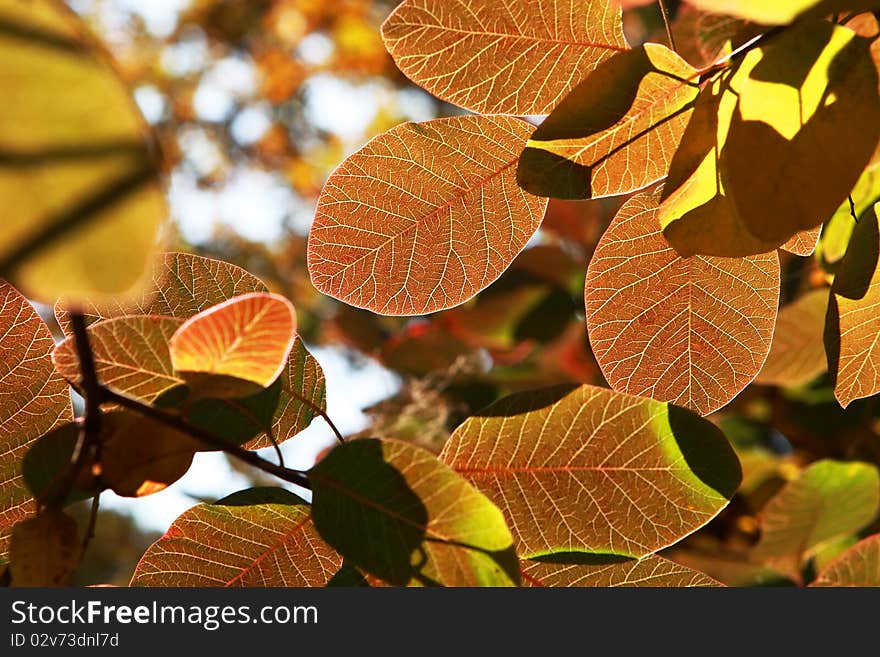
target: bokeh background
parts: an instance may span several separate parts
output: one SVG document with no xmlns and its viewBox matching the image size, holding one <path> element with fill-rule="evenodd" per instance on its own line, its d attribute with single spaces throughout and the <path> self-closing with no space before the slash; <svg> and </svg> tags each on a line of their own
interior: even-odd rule
<svg viewBox="0 0 880 657">
<path fill-rule="evenodd" d="M 105 44 L 155 133 L 163 155 L 172 218 L 166 235 L 169 250 L 189 251 L 233 262 L 252 272 L 296 304 L 300 333 L 324 370 L 328 388 L 328 413 L 344 434 L 395 437 L 435 450 L 465 417 L 506 393 L 563 382 L 605 383 L 590 352 L 583 316 L 584 272 L 600 235 L 626 197 L 585 202 L 551 202 L 542 229 L 497 283 L 460 308 L 422 318 L 385 318 L 340 305 L 312 289 L 306 267 L 306 240 L 321 186 L 334 167 L 373 136 L 403 121 L 421 121 L 462 112 L 409 84 L 385 52 L 378 27 L 398 2 L 394 0 L 67 0 Z M 743 490 L 720 517 L 668 555 L 731 584 L 785 583 L 784 579 L 748 562 L 748 550 L 758 537 L 757 511 L 800 466 L 819 458 L 858 458 L 880 464 L 877 411 L 872 399 L 855 402 L 846 413 L 836 405 L 826 375 L 794 391 L 753 385 L 713 418 L 735 443 L 746 473 Z M 159 494 L 133 501 L 103 494 L 98 533 L 77 576 L 79 581 L 126 584 L 140 555 L 185 509 L 253 485 L 277 483 L 218 454 L 199 454 L 188 476 Z M 318 418 L 305 433 L 281 445 L 287 465 L 304 469 L 334 440 L 330 429 Z M 821 261 L 784 256 L 783 301 L 826 282 Z M 665 40 L 657 4 L 628 10 L 625 23 L 630 43 Z M 687 44 L 688 16 L 682 12 L 675 26 Z"/>
</svg>

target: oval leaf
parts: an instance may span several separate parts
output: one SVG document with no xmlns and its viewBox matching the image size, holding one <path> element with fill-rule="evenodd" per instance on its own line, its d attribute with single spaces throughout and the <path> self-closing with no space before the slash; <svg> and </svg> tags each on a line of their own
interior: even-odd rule
<svg viewBox="0 0 880 657">
<path fill-rule="evenodd" d="M 0 279 L 0 382 L 3 392 L 0 396 L 0 454 L 4 455 L 0 462 L 0 556 L 5 555 L 9 529 L 32 510 L 28 502 L 30 496 L 22 480 L 21 469 L 25 453 L 35 440 L 55 427 L 73 419 L 69 393 L 66 383 L 55 371 L 50 356 L 54 343 L 50 330 L 27 300 L 15 288 Z"/>
<path fill-rule="evenodd" d="M 825 371 L 827 364 L 822 340 L 829 297 L 829 289 L 812 290 L 781 309 L 776 324 L 776 328 L 771 349 L 763 368 L 756 379 L 757 383 L 782 386 L 798 386 L 807 384 Z"/>
<path fill-rule="evenodd" d="M 880 314 L 876 311 L 880 302 L 880 229 L 876 212 L 873 210 L 864 215 L 856 227 L 831 288 L 831 295 L 826 318 L 824 339 L 829 371 L 835 383 L 834 393 L 841 406 L 845 408 L 856 399 L 872 396 L 880 391 Z"/>
<path fill-rule="evenodd" d="M 224 587 L 311 586 L 324 586 L 342 564 L 342 559 L 317 534 L 310 518 L 308 505 L 291 493 L 281 489 L 263 488 L 239 492 L 215 503 L 195 506 L 176 519 L 166 534 L 149 548 L 138 564 L 131 583 L 135 586 L 220 586 Z"/>
<path fill-rule="evenodd" d="M 0 97 L 15 100 L 0 105 L 0 194 L 7 209 L 0 241 L 0 275 L 15 280 L 30 297 L 52 304 L 60 296 L 73 298 L 124 293 L 141 280 L 156 246 L 157 234 L 167 212 L 147 128 L 123 81 L 117 76 L 73 12 L 51 0 L 24 2 L 5 0 L 0 3 L 4 28 L 0 34 Z"/>
<path fill-rule="evenodd" d="M 251 383 L 262 389 L 271 385 L 284 370 L 296 337 L 296 316 L 292 304 L 280 295 L 265 293 L 252 293 L 231 299 L 194 316 L 182 324 L 171 338 L 169 344 L 173 367 L 185 380 L 199 388 L 206 386 L 219 396 L 227 396 L 227 383 L 221 383 L 222 392 L 214 389 L 214 384 L 207 379 L 212 376 Z M 231 396 L 237 396 L 238 386 L 232 384 Z"/>
<path fill-rule="evenodd" d="M 587 327 L 594 353 L 608 383 L 616 390 L 678 404 L 705 415 L 728 403 L 758 374 L 770 349 L 779 295 L 779 261 L 775 252 L 741 259 L 698 256 L 683 259 L 665 242 L 657 220 L 658 195 L 637 195 L 625 204 L 599 242 L 588 269 L 585 291 Z"/>
<path fill-rule="evenodd" d="M 340 165 L 325 185 L 309 237 L 308 266 L 313 284 L 320 291 L 352 305 L 388 315 L 419 315 L 462 304 L 499 277 L 539 227 L 547 201 L 530 196 L 516 185 L 515 165 L 529 135 L 529 124 L 510 117 L 463 116 L 400 125 L 374 139 Z"/>
<path fill-rule="evenodd" d="M 522 115 L 546 114 L 584 75 L 613 53 L 626 49 L 620 7 L 612 0 L 563 0 L 519 3 L 508 0 L 406 0 L 394 11 L 382 26 L 383 39 L 397 66 L 412 80 L 439 98 L 476 112 Z"/>
<path fill-rule="evenodd" d="M 822 570 L 811 586 L 880 587 L 880 533 L 860 541 L 854 546 Z"/>
<path fill-rule="evenodd" d="M 704 574 L 655 555 L 651 555 L 638 560 L 630 559 L 611 559 L 593 558 L 591 563 L 562 563 L 531 561 L 523 561 L 522 575 L 524 585 L 536 587 L 700 587 L 717 587 L 722 586 L 719 582 Z"/>
<path fill-rule="evenodd" d="M 174 371 L 168 343 L 181 324 L 181 320 L 169 317 L 151 316 L 128 316 L 100 321 L 88 327 L 88 333 L 95 358 L 96 371 L 101 382 L 112 389 L 152 402 L 164 392 L 184 382 Z M 68 337 L 55 348 L 52 359 L 58 371 L 72 384 L 79 384 L 80 368 L 73 337 Z"/>
<path fill-rule="evenodd" d="M 516 585 L 519 580 L 519 569 L 512 538 L 501 513 L 490 501 L 427 451 L 399 442 L 359 439 L 335 448 L 308 473 L 313 487 L 313 515 L 315 524 L 321 535 L 353 565 L 394 585 L 495 586 Z"/>
<path fill-rule="evenodd" d="M 694 5 L 710 12 L 729 15 L 766 25 L 782 25 L 790 23 L 803 16 L 824 16 L 858 10 L 877 9 L 877 0 L 688 0 Z"/>
<path fill-rule="evenodd" d="M 816 549 L 829 540 L 857 532 L 876 518 L 880 504 L 880 476 L 876 467 L 865 463 L 846 463 L 823 460 L 814 463 L 780 491 L 761 511 L 762 537 L 754 552 L 757 557 L 775 561 L 792 561 L 795 568 Z"/>
<path fill-rule="evenodd" d="M 779 248 L 795 255 L 804 257 L 812 255 L 816 248 L 822 229 L 821 225 L 815 228 L 797 233 Z"/>
<path fill-rule="evenodd" d="M 477 486 L 505 512 L 517 542 L 517 552 L 524 557 L 574 551 L 610 554 L 639 558 L 672 544 L 702 526 L 724 508 L 740 483 L 741 472 L 736 456 L 719 429 L 689 411 L 660 402 L 588 386 L 573 388 L 555 388 L 513 395 L 486 409 L 480 416 L 470 418 L 455 431 L 441 453 L 441 459 Z"/>
<path fill-rule="evenodd" d="M 10 572 L 13 586 L 29 587 L 66 586 L 79 562 L 81 552 L 76 521 L 62 511 L 49 509 L 32 518 L 19 522 L 13 529 L 10 545 Z"/>
<path fill-rule="evenodd" d="M 521 157 L 517 172 L 517 180 L 524 189 L 534 194 L 566 199 L 585 199 L 625 193 L 642 188 L 666 176 L 670 162 L 684 132 L 699 90 L 698 72 L 675 53 L 661 45 L 649 43 L 629 51 L 619 53 L 602 64 L 570 93 L 535 131 Z"/>
</svg>

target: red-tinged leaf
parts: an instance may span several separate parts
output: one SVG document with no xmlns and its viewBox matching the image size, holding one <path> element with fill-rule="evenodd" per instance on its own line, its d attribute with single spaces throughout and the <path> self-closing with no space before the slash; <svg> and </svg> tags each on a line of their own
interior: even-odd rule
<svg viewBox="0 0 880 657">
<path fill-rule="evenodd" d="M 494 586 L 511 586 L 519 583 L 519 567 L 513 548 L 513 540 L 500 511 L 483 495 L 427 451 L 400 442 L 359 439 L 334 448 L 308 473 L 313 489 L 313 518 L 319 533 L 354 566 L 393 585 Z"/>
<path fill-rule="evenodd" d="M 837 559 L 823 569 L 811 586 L 880 587 L 880 534 L 876 534 L 859 542 Z"/>
<path fill-rule="evenodd" d="M 96 371 L 101 382 L 113 389 L 151 402 L 158 398 L 162 393 L 183 383 L 183 379 L 174 372 L 168 342 L 183 322 L 179 319 L 159 316 L 126 316 L 99 321 L 89 326 L 88 332 L 95 358 Z M 52 359 L 59 373 L 73 385 L 78 385 L 81 373 L 73 337 L 68 337 L 55 348 Z"/>
<path fill-rule="evenodd" d="M 762 369 L 755 381 L 761 384 L 784 386 L 800 386 L 808 383 L 824 372 L 827 366 L 825 352 L 822 341 L 829 298 L 829 290 L 825 288 L 809 292 L 780 310 L 770 352 Z"/>
<path fill-rule="evenodd" d="M 561 563 L 524 560 L 522 563 L 523 585 L 537 587 L 718 587 L 723 585 L 704 574 L 655 555 L 651 555 L 638 560 L 634 559 L 604 558 L 599 555 L 591 559 L 584 559 L 582 563 Z"/>
<path fill-rule="evenodd" d="M 796 233 L 796 234 L 779 248 L 795 255 L 806 257 L 812 255 L 816 248 L 822 229 L 821 225 L 812 229 Z"/>
<path fill-rule="evenodd" d="M 79 563 L 80 555 L 80 544 L 78 540 L 78 529 L 76 521 L 62 511 L 49 509 L 32 518 L 19 522 L 14 526 L 10 543 L 10 573 L 13 586 L 32 587 L 65 586 Z"/>
<path fill-rule="evenodd" d="M 666 176 L 670 163 L 688 123 L 698 91 L 698 72 L 674 52 L 659 44 L 648 43 L 635 49 L 617 54 L 605 62 L 569 93 L 537 129 L 529 140 L 518 165 L 517 180 L 525 190 L 538 195 L 566 199 L 586 199 L 625 193 L 642 188 Z"/>
<path fill-rule="evenodd" d="M 200 312 L 234 297 L 253 292 L 269 292 L 264 283 L 243 269 L 227 262 L 185 253 L 169 252 L 159 255 L 153 265 L 150 284 L 146 286 L 140 298 L 122 301 L 110 299 L 102 300 L 99 304 L 87 303 L 83 306 L 87 321 L 91 323 L 106 319 L 134 315 L 156 315 L 187 319 Z M 60 301 L 55 307 L 55 315 L 64 333 L 69 334 L 69 317 Z"/>
<path fill-rule="evenodd" d="M 494 113 L 520 115 L 547 114 L 582 77 L 612 54 L 626 49 L 620 8 L 609 0 L 557 0 L 550 2 L 504 0 L 406 0 L 391 14 L 381 28 L 386 47 L 401 70 L 412 80 L 440 98 L 482 114 Z"/>
<path fill-rule="evenodd" d="M 329 547 L 316 532 L 309 514 L 309 507 L 301 499 L 286 491 L 274 488 L 259 488 L 239 492 L 212 504 L 200 504 L 181 515 L 164 536 L 150 547 L 139 562 L 131 582 L 133 586 L 209 586 L 213 587 L 324 586 L 342 564 L 342 558 Z"/>
<path fill-rule="evenodd" d="M 169 428 L 155 420 L 130 413 L 120 411 L 107 414 L 102 418 L 100 473 L 101 482 L 120 496 L 140 497 L 159 492 L 186 474 L 192 462 L 193 456 L 204 446 L 187 435 Z"/>
<path fill-rule="evenodd" d="M 68 388 L 64 381 L 55 371 L 50 356 L 54 343 L 50 330 L 26 299 L 15 288 L 0 279 L 0 385 L 2 389 L 0 396 L 0 458 L 0 558 L 6 553 L 9 529 L 33 510 L 21 474 L 22 459 L 34 441 L 57 426 L 73 419 Z"/>
<path fill-rule="evenodd" d="M 814 463 L 788 484 L 761 511 L 762 537 L 754 551 L 754 555 L 787 570 L 799 571 L 803 561 L 828 541 L 858 532 L 874 520 L 880 508 L 880 476 L 876 467 L 868 463 L 822 460 Z"/>
<path fill-rule="evenodd" d="M 352 305 L 388 315 L 415 315 L 433 312 L 462 304 L 497 279 L 539 227 L 547 203 L 520 190 L 515 179 L 515 165 L 530 133 L 529 124 L 514 118 L 498 116 L 461 116 L 425 122 L 402 124 L 379 136 L 340 165 L 325 185 L 309 237 L 308 264 L 313 285 L 320 291 Z"/>
<path fill-rule="evenodd" d="M 469 419 L 453 433 L 440 458 L 492 499 L 505 513 L 517 543 L 517 554 L 526 558 L 553 553 L 586 552 L 640 558 L 672 544 L 704 525 L 725 507 L 740 483 L 741 471 L 734 452 L 719 429 L 688 410 L 663 403 L 590 386 L 554 388 L 512 395 Z"/>
<path fill-rule="evenodd" d="M 265 388 L 272 384 L 284 370 L 296 337 L 296 316 L 292 304 L 280 295 L 265 293 L 252 293 L 228 300 L 194 316 L 182 324 L 171 338 L 169 344 L 174 370 L 190 383 L 200 389 L 204 386 L 216 393 L 211 377 L 220 377 L 253 384 L 259 388 Z M 232 396 L 238 396 L 239 385 L 230 384 L 233 389 Z M 218 384 L 226 393 L 227 382 Z"/>
<path fill-rule="evenodd" d="M 585 296 L 588 333 L 596 358 L 612 389 L 682 405 L 705 415 L 728 403 L 758 374 L 770 349 L 779 298 L 779 262 L 776 253 L 740 258 L 699 257 L 683 258 L 664 240 L 657 221 L 658 195 L 635 196 L 624 205 L 600 241 L 588 268 Z"/>
<path fill-rule="evenodd" d="M 856 399 L 872 396 L 880 391 L 880 313 L 876 312 L 880 304 L 880 231 L 876 210 L 863 215 L 855 229 L 832 285 L 825 326 L 824 339 L 829 371 L 835 383 L 835 396 L 844 409 Z"/>
</svg>

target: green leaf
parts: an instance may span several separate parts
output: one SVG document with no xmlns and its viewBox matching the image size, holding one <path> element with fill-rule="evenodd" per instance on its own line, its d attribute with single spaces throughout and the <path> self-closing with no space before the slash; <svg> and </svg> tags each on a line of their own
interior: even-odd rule
<svg viewBox="0 0 880 657">
<path fill-rule="evenodd" d="M 168 343 L 182 321 L 171 317 L 153 316 L 126 316 L 99 321 L 88 327 L 88 334 L 95 358 L 96 370 L 100 381 L 112 389 L 152 402 L 166 391 L 184 382 L 173 370 Z M 79 384 L 80 368 L 73 337 L 68 337 L 55 348 L 52 358 L 58 372 L 74 385 Z"/>
<path fill-rule="evenodd" d="M 310 518 L 308 505 L 292 493 L 276 488 L 257 488 L 239 492 L 212 504 L 198 504 L 175 520 L 168 532 L 148 549 L 138 564 L 131 583 L 135 586 L 221 586 L 225 587 L 308 586 L 324 586 L 342 564 L 342 560 L 317 534 Z"/>
<path fill-rule="evenodd" d="M 864 463 L 850 463 L 822 460 L 813 464 L 787 485 L 761 511 L 762 537 L 755 549 L 755 557 L 773 560 L 793 560 L 796 566 L 827 541 L 859 531 L 875 518 L 880 507 L 880 474 L 875 466 Z"/>
<path fill-rule="evenodd" d="M 62 478 L 72 462 L 72 458 L 76 447 L 81 429 L 81 425 L 74 423 L 68 423 L 57 427 L 33 442 L 22 460 L 21 469 L 24 481 L 36 500 L 49 494 L 53 488 L 62 482 Z M 103 488 L 90 469 L 95 461 L 87 458 L 79 475 L 73 483 L 65 501 L 69 504 L 87 499 L 100 492 Z"/>
<path fill-rule="evenodd" d="M 844 201 L 824 227 L 818 248 L 817 255 L 826 266 L 838 263 L 844 256 L 852 234 L 855 228 L 857 221 L 873 208 L 880 199 L 880 165 L 876 164 L 870 166 L 864 171 L 850 194 L 853 201 L 855 213 L 855 219 L 848 199 Z"/>
<path fill-rule="evenodd" d="M 665 236 L 681 255 L 703 254 L 735 257 L 765 252 L 784 244 L 797 233 L 815 228 L 833 215 L 867 165 L 880 138 L 880 100 L 877 73 L 870 54 L 870 40 L 856 35 L 852 30 L 825 22 L 807 22 L 748 52 L 737 69 L 705 88 L 671 167 L 660 217 Z"/>
<path fill-rule="evenodd" d="M 589 552 L 640 558 L 670 545 L 707 523 L 725 507 L 742 479 L 736 455 L 719 429 L 690 411 L 664 403 L 591 386 L 553 388 L 511 395 L 466 421 L 453 434 L 441 453 L 441 459 L 482 491 L 504 511 L 517 542 L 517 551 L 523 558 L 562 552 Z"/>
<path fill-rule="evenodd" d="M 488 499 L 428 452 L 404 443 L 362 438 L 336 447 L 308 473 L 313 489 L 313 518 L 319 533 L 354 566 L 394 585 L 495 586 L 516 585 L 519 580 L 519 569 L 512 538 L 501 513 Z"/>
<path fill-rule="evenodd" d="M 699 90 L 697 71 L 676 54 L 662 45 L 650 43 L 631 50 L 617 53 L 601 65 L 563 99 L 533 134 L 519 160 L 516 179 L 522 188 L 533 194 L 565 199 L 585 199 L 625 193 L 641 188 L 664 177 L 686 126 Z"/>
<path fill-rule="evenodd" d="M 64 381 L 55 371 L 50 356 L 54 343 L 50 330 L 24 296 L 9 284 L 0 279 L 0 383 L 2 390 L 0 397 L 0 479 L 0 557 L 6 554 L 8 535 L 11 526 L 32 511 L 30 496 L 21 475 L 22 459 L 35 440 L 55 427 L 73 419 L 68 388 Z"/>
<path fill-rule="evenodd" d="M 167 211 L 149 132 L 128 90 L 77 17 L 62 4 L 49 0 L 24 2 L 0 1 L 0 96 L 7 100 L 0 107 L 0 199 L 14 212 L 4 212 L 4 228 L 0 236 L 0 275 L 15 281 L 30 297 L 49 304 L 64 296 L 71 301 L 94 295 L 120 295 L 139 283 L 155 249 L 158 233 Z"/>
<path fill-rule="evenodd" d="M 537 561 L 523 560 L 522 566 L 523 585 L 537 587 L 718 587 L 723 585 L 704 574 L 655 555 L 650 555 L 638 560 L 600 555 L 582 555 L 588 558 L 572 562 Z"/>
<path fill-rule="evenodd" d="M 876 534 L 861 541 L 854 546 L 820 572 L 812 586 L 880 587 L 880 534 Z"/>
</svg>

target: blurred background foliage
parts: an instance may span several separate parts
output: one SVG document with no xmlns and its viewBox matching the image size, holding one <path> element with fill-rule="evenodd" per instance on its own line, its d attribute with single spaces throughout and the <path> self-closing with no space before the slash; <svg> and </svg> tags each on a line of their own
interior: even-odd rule
<svg viewBox="0 0 880 657">
<path fill-rule="evenodd" d="M 436 452 L 462 419 L 508 392 L 570 381 L 606 385 L 591 353 L 584 325 L 583 296 L 584 272 L 598 240 L 625 197 L 583 202 L 551 201 L 542 230 L 498 282 L 460 308 L 422 318 L 388 318 L 339 304 L 312 289 L 306 267 L 307 233 L 322 184 L 334 167 L 371 137 L 405 120 L 419 121 L 461 112 L 414 87 L 394 66 L 381 41 L 379 25 L 398 2 L 386 0 L 68 0 L 109 48 L 155 134 L 162 152 L 172 212 L 167 248 L 221 258 L 248 269 L 296 304 L 300 332 L 310 346 L 338 351 L 354 369 L 375 360 L 394 375 L 396 392 L 365 409 L 367 421 L 358 433 L 409 440 Z M 743 463 L 744 483 L 733 503 L 708 526 L 672 549 L 667 555 L 730 584 L 788 584 L 803 573 L 781 573 L 749 558 L 759 536 L 758 513 L 766 502 L 807 464 L 824 457 L 880 463 L 880 413 L 874 398 L 856 401 L 845 412 L 836 403 L 826 374 L 801 387 L 789 389 L 753 384 L 711 419 L 720 425 L 735 445 Z M 103 510 L 97 537 L 78 576 L 83 582 L 127 583 L 139 555 L 157 535 L 122 512 Z M 783 304 L 827 283 L 829 265 L 819 257 L 801 258 L 783 253 Z M 665 40 L 656 4 L 627 11 L 625 22 L 630 43 Z M 855 542 L 854 536 L 825 547 L 807 563 L 810 570 Z M 682 12 L 674 24 L 685 54 L 688 46 L 688 12 Z M 258 476 L 237 466 L 238 473 L 264 484 Z M 877 522 L 859 535 L 880 532 Z M 356 385 L 372 385 L 369 376 Z"/>
</svg>

